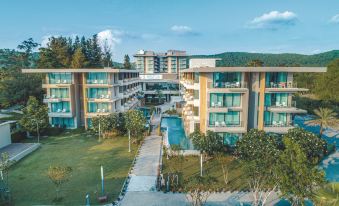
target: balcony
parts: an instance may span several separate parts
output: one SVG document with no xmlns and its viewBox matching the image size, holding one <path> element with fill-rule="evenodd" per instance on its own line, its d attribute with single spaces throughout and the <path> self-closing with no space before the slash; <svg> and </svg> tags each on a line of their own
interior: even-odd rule
<svg viewBox="0 0 339 206">
<path fill-rule="evenodd" d="M 57 103 L 63 101 L 70 101 L 70 98 L 69 97 L 65 98 L 67 97 L 58 97 L 55 95 L 47 96 L 49 95 L 44 95 L 43 103 Z"/>
<path fill-rule="evenodd" d="M 244 93 L 248 92 L 247 82 L 224 82 L 218 83 L 208 82 L 208 83 L 207 87 L 209 92 L 233 92 Z"/>
<path fill-rule="evenodd" d="M 87 112 L 87 116 L 89 117 L 93 117 L 101 115 L 109 115 L 111 113 L 109 109 L 97 109 L 94 113 L 93 111 L 91 112 Z"/>
<path fill-rule="evenodd" d="M 55 111 L 53 111 L 49 110 L 48 115 L 50 117 L 72 117 L 74 116 L 72 112 L 70 111 L 65 110 L 67 109 L 59 109 Z"/>
<path fill-rule="evenodd" d="M 42 88 L 51 88 L 66 87 L 70 87 L 73 83 L 73 81 L 68 79 L 61 80 L 61 79 L 49 81 L 45 79 L 43 79 L 42 82 Z"/>
<path fill-rule="evenodd" d="M 193 80 L 181 80 L 180 83 L 187 89 L 192 89 L 193 91 L 194 87 L 194 83 Z"/>
<path fill-rule="evenodd" d="M 265 123 L 264 127 L 264 131 L 266 132 L 270 132 L 274 133 L 283 134 L 287 133 L 289 129 L 293 129 L 295 127 L 292 122 L 286 121 L 288 122 L 278 121 L 271 121 L 273 122 Z"/>
<path fill-rule="evenodd" d="M 114 81 L 105 79 L 97 80 L 99 79 L 95 79 L 91 80 L 87 80 L 86 83 L 86 87 L 91 88 L 100 88 L 113 87 L 115 85 L 119 85 L 118 81 Z"/>
<path fill-rule="evenodd" d="M 87 98 L 87 101 L 90 102 L 111 102 L 114 100 L 110 97 L 112 96 L 108 94 L 104 95 L 104 94 L 102 95 L 94 96 L 94 97 L 92 96 Z"/>
<path fill-rule="evenodd" d="M 216 132 L 223 132 L 240 133 L 245 133 L 246 131 L 246 130 L 244 126 L 243 121 L 229 122 L 226 123 L 225 121 L 210 121 L 208 120 L 206 121 L 207 129 Z"/>
<path fill-rule="evenodd" d="M 308 89 L 304 88 L 299 88 L 297 87 L 297 83 L 289 82 L 270 82 L 267 86 L 266 84 L 265 92 L 269 92 L 267 93 L 274 92 L 299 92 L 308 91 Z"/>
<path fill-rule="evenodd" d="M 300 109 L 296 107 L 296 102 L 294 101 L 290 102 L 276 102 L 275 105 L 267 106 L 266 105 L 266 110 L 271 112 L 278 113 L 291 113 L 306 114 L 307 112 L 306 110 Z"/>
</svg>

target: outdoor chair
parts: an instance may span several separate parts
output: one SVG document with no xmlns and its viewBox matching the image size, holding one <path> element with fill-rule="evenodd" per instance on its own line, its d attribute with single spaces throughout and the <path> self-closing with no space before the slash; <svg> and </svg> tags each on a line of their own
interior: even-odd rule
<svg viewBox="0 0 339 206">
<path fill-rule="evenodd" d="M 215 124 L 216 127 L 219 127 L 220 126 L 219 122 L 216 121 Z"/>
</svg>

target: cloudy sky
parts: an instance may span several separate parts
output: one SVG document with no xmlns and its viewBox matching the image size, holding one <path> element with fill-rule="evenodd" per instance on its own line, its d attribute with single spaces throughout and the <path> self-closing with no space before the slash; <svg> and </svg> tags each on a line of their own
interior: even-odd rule
<svg viewBox="0 0 339 206">
<path fill-rule="evenodd" d="M 125 53 L 131 55 L 140 49 L 163 51 L 174 49 L 186 50 L 190 54 L 212 54 L 229 51 L 237 51 L 279 53 L 289 52 L 311 54 L 335 49 L 339 49 L 339 0 L 274 0 L 173 0 L 169 1 L 151 0 L 60 0 L 56 1 L 42 0 L 21 1 L 17 0 L 0 0 L 0 48 L 14 48 L 22 41 L 31 37 L 44 46 L 50 36 L 67 36 L 84 35 L 88 37 L 97 33 L 102 42 L 106 40 L 112 49 L 115 61 L 121 61 Z"/>
</svg>

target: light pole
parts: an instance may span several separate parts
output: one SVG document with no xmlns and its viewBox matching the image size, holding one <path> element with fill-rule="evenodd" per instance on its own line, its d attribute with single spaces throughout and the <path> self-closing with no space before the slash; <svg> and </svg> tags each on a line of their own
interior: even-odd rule
<svg viewBox="0 0 339 206">
<path fill-rule="evenodd" d="M 129 146 L 129 152 L 131 152 L 131 143 L 130 130 L 128 130 Z"/>
<path fill-rule="evenodd" d="M 103 166 L 101 166 L 101 176 L 102 190 L 102 196 L 104 196 L 104 177 L 103 170 Z"/>
</svg>

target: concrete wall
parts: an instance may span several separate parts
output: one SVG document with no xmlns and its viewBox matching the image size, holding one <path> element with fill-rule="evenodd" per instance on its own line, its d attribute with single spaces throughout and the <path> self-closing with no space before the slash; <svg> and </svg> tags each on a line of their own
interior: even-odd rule
<svg viewBox="0 0 339 206">
<path fill-rule="evenodd" d="M 10 144 L 11 144 L 11 136 L 10 127 L 10 123 L 5 122 L 5 123 L 0 124 L 0 148 L 2 148 Z"/>
</svg>

